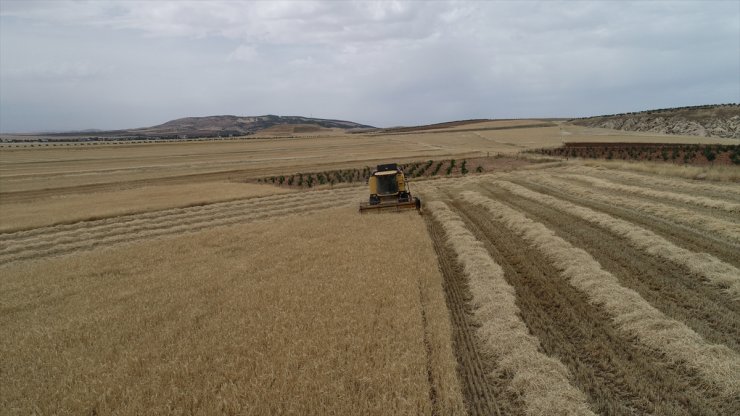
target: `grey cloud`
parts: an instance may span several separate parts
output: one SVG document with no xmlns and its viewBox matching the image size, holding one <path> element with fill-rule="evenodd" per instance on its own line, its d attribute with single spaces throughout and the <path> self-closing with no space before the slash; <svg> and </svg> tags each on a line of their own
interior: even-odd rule
<svg viewBox="0 0 740 416">
<path fill-rule="evenodd" d="M 341 118 L 377 125 L 397 125 L 476 117 L 566 116 L 740 100 L 740 4 L 728 2 L 251 2 L 222 1 L 196 2 L 80 2 L 72 1 L 30 2 L 2 1 L 0 9 L 0 106 L 0 130 L 37 130 L 19 110 L 44 112 L 37 120 L 50 128 L 131 127 L 157 123 L 180 116 L 219 114 L 294 114 Z M 63 104 L 80 112 L 57 111 Z"/>
</svg>

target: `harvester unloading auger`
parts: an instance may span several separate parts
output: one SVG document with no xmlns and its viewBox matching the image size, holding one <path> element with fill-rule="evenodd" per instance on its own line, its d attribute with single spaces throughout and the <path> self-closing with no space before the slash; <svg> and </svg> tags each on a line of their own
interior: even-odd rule
<svg viewBox="0 0 740 416">
<path fill-rule="evenodd" d="M 403 172 L 395 163 L 378 165 L 376 170 L 374 170 L 368 180 L 370 194 L 368 202 L 361 202 L 359 209 L 360 213 L 373 211 L 377 212 L 386 211 L 399 211 L 409 209 L 415 209 L 421 214 L 421 199 L 412 196 Z"/>
</svg>

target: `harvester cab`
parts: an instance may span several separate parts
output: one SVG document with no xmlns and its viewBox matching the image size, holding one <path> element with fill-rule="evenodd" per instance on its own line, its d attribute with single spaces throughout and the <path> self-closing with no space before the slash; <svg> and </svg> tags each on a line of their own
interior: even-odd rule
<svg viewBox="0 0 740 416">
<path fill-rule="evenodd" d="M 372 211 L 378 212 L 385 211 L 399 211 L 409 209 L 415 209 L 421 214 L 421 203 L 420 199 L 412 196 L 403 171 L 395 163 L 378 165 L 376 170 L 374 170 L 368 180 L 369 192 L 370 193 L 368 202 L 361 203 L 359 209 L 361 213 Z"/>
</svg>

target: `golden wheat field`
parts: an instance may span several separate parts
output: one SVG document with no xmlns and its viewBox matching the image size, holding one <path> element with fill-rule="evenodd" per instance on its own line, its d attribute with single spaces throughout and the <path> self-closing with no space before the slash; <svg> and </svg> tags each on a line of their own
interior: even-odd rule
<svg viewBox="0 0 740 416">
<path fill-rule="evenodd" d="M 595 131 L 533 120 L 467 124 L 437 131 L 157 144 L 2 148 L 0 157 L 0 414 L 101 414 L 574 415 L 727 415 L 740 413 L 740 186 L 737 169 L 573 160 L 526 164 L 513 170 L 413 181 L 411 191 L 423 199 L 423 216 L 413 212 L 359 215 L 356 206 L 367 197 L 364 184 L 300 190 L 255 183 L 252 179 L 269 175 L 437 158 L 513 154 L 523 149 L 560 144 L 565 136 L 593 136 Z M 654 136 L 610 132 L 619 140 L 655 140 Z"/>
</svg>

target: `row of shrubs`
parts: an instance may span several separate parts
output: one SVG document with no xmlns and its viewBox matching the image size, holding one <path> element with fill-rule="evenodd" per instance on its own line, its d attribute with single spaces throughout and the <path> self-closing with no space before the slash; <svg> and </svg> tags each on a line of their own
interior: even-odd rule
<svg viewBox="0 0 740 416">
<path fill-rule="evenodd" d="M 347 183 L 362 182 L 366 181 L 370 174 L 369 167 L 362 169 L 351 169 L 330 171 L 315 173 L 299 173 L 287 176 L 283 175 L 266 177 L 257 180 L 258 182 L 272 184 L 280 186 L 289 186 L 306 187 L 310 188 L 317 185 L 323 185 L 327 184 L 334 185 L 340 183 Z"/>
<path fill-rule="evenodd" d="M 271 176 L 257 179 L 257 182 L 282 186 L 306 188 L 322 185 L 334 185 L 342 183 L 365 183 L 373 172 L 373 168 L 366 166 L 362 169 L 348 169 L 328 171 L 313 173 L 298 173 L 290 175 L 283 175 Z M 453 159 L 438 161 L 429 160 L 425 162 L 416 162 L 405 164 L 399 166 L 404 172 L 407 178 L 435 176 L 444 174 L 448 176 L 454 173 L 465 175 L 470 172 L 467 160 L 458 161 Z M 485 170 L 479 165 L 474 171 L 479 173 Z"/>
<path fill-rule="evenodd" d="M 553 156 L 591 158 L 600 159 L 642 160 L 655 161 L 668 161 L 687 164 L 705 160 L 712 163 L 722 155 L 727 154 L 732 164 L 740 164 L 740 145 L 702 145 L 696 144 L 678 145 L 672 144 L 663 146 L 599 146 L 565 147 L 546 149 L 538 149 L 533 152 Z"/>
</svg>

